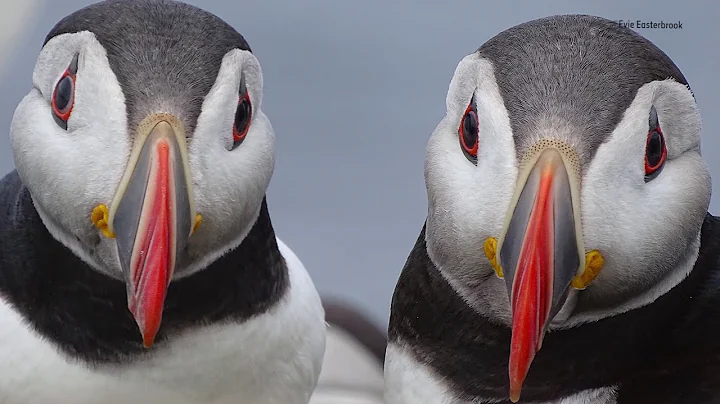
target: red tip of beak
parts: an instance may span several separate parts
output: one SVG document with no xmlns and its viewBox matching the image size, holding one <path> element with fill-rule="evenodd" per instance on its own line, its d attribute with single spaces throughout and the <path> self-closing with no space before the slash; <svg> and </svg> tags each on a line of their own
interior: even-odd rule
<svg viewBox="0 0 720 404">
<path fill-rule="evenodd" d="M 541 346 L 545 328 L 550 313 L 553 291 L 554 235 L 554 218 L 552 184 L 553 186 L 553 166 L 543 166 L 538 192 L 534 204 L 519 257 L 516 274 L 512 289 L 512 331 L 511 350 L 509 362 L 510 388 L 510 398 L 512 402 L 517 402 L 530 365 Z"/>
<path fill-rule="evenodd" d="M 156 146 L 156 154 L 150 174 L 150 179 L 143 210 L 147 210 L 141 217 L 136 247 L 132 259 L 132 276 L 133 292 L 129 295 L 128 306 L 136 321 L 142 334 L 144 346 L 148 348 L 153 344 L 161 323 L 164 302 L 175 258 L 175 239 L 172 211 L 173 185 L 170 173 L 169 146 L 166 139 L 160 139 Z"/>
</svg>

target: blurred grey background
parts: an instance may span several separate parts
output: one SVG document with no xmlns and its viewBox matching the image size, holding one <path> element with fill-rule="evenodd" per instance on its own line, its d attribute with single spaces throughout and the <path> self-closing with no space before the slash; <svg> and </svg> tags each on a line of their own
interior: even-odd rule
<svg viewBox="0 0 720 404">
<path fill-rule="evenodd" d="M 427 210 L 423 174 L 424 151 L 428 137 L 444 113 L 445 93 L 457 63 L 495 34 L 518 23 L 552 14 L 577 13 L 594 14 L 614 20 L 683 22 L 680 30 L 636 29 L 654 42 L 678 64 L 694 91 L 704 119 L 703 153 L 714 174 L 714 189 L 720 189 L 720 160 L 714 155 L 720 148 L 714 113 L 720 112 L 720 84 L 715 76 L 720 70 L 720 54 L 718 50 L 720 5 L 712 0 L 679 2 L 668 0 L 604 1 L 578 0 L 481 2 L 476 0 L 239 0 L 187 1 L 221 16 L 245 36 L 263 67 L 265 80 L 264 110 L 271 120 L 278 136 L 278 156 L 275 174 L 269 192 L 269 208 L 279 236 L 301 257 L 322 294 L 343 298 L 361 307 L 381 326 L 386 326 L 391 295 L 401 268 L 420 231 Z M 94 1 L 82 0 L 4 0 L 0 23 L 0 125 L 0 175 L 14 169 L 7 133 L 15 106 L 31 87 L 32 68 L 45 35 L 60 18 Z M 720 213 L 720 190 L 712 199 L 711 212 Z"/>
</svg>

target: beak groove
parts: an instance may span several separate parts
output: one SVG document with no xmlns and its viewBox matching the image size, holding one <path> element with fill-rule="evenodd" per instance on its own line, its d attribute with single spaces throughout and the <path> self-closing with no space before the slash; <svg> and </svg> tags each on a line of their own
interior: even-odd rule
<svg viewBox="0 0 720 404">
<path fill-rule="evenodd" d="M 111 206 L 108 223 L 110 231 L 114 233 L 121 267 L 125 276 L 128 299 L 128 307 L 139 327 L 145 347 L 149 348 L 153 344 L 160 327 L 166 294 L 180 252 L 184 250 L 193 228 L 195 217 L 187 152 L 184 131 L 178 119 L 168 114 L 149 115 L 139 126 L 133 150 L 125 173 Z"/>
<path fill-rule="evenodd" d="M 585 260 L 579 214 L 579 176 L 577 172 L 577 158 L 568 147 L 547 146 L 539 149 L 526 160 L 507 219 L 504 234 L 500 237 L 497 247 L 499 263 L 503 271 L 511 305 L 512 325 L 512 336 L 509 362 L 510 400 L 517 403 L 525 379 L 536 354 L 541 347 L 544 336 L 551 321 L 563 306 L 567 298 L 572 279 L 584 268 Z"/>
</svg>

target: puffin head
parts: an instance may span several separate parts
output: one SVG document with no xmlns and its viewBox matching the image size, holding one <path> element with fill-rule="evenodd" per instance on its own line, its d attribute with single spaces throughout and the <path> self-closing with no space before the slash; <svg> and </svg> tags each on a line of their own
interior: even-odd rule
<svg viewBox="0 0 720 404">
<path fill-rule="evenodd" d="M 120 0 L 97 3 L 63 18 L 48 35 L 33 70 L 32 88 L 16 108 L 11 127 L 11 139 L 16 168 L 49 232 L 95 270 L 126 283 L 128 306 L 138 324 L 147 348 L 152 344 L 159 326 L 167 287 L 171 281 L 203 269 L 243 240 L 258 216 L 274 168 L 274 135 L 270 122 L 261 109 L 263 83 L 260 65 L 242 36 L 217 16 L 185 4 L 166 0 Z"/>
<path fill-rule="evenodd" d="M 709 204 L 711 189 L 710 174 L 700 155 L 701 121 L 693 95 L 679 69 L 661 50 L 640 35 L 607 19 L 570 14 L 531 21 L 501 32 L 459 63 L 447 93 L 447 112 L 429 140 L 424 168 L 429 204 L 426 235 L 429 256 L 447 280 L 474 310 L 513 330 L 509 362 L 510 398 L 517 402 L 527 372 L 547 330 L 567 328 L 615 315 L 649 304 L 683 280 L 691 270 L 698 253 L 701 227 Z"/>
</svg>

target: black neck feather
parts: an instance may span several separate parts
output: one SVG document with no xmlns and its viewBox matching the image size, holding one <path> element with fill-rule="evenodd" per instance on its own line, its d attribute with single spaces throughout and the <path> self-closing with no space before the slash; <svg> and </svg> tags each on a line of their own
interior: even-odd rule
<svg viewBox="0 0 720 404">
<path fill-rule="evenodd" d="M 720 283 L 720 220 L 708 214 L 703 226 L 700 253 L 693 271 L 684 281 L 650 305 L 622 314 L 567 330 L 551 332 L 544 339 L 543 346 L 533 362 L 522 392 L 523 402 L 555 400 L 584 390 L 609 386 L 620 386 L 620 402 L 635 403 L 666 403 L 672 397 L 681 397 L 695 403 L 720 402 Z M 412 350 L 417 360 L 428 365 L 449 384 L 462 400 L 477 397 L 507 400 L 509 392 L 508 369 L 511 330 L 472 310 L 451 287 L 427 256 L 424 227 L 400 277 L 393 297 L 389 330 L 389 341 L 401 342 Z M 641 401 L 641 397 L 655 397 L 655 401 Z M 701 401 L 709 398 L 719 401 Z"/>
<path fill-rule="evenodd" d="M 16 172 L 12 172 L 0 182 L 0 296 L 14 306 L 37 332 L 52 341 L 68 355 L 95 364 L 124 362 L 152 354 L 154 349 L 144 349 L 138 328 L 127 307 L 126 289 L 124 283 L 93 270 L 49 234 L 33 205 L 29 192 L 22 184 Z M 161 327 L 154 347 L 162 346 L 174 333 L 191 327 L 228 320 L 242 321 L 265 312 L 282 298 L 288 288 L 288 270 L 279 250 L 264 199 L 259 216 L 251 231 L 239 246 L 219 259 L 204 270 L 171 283 L 168 290 Z"/>
</svg>

